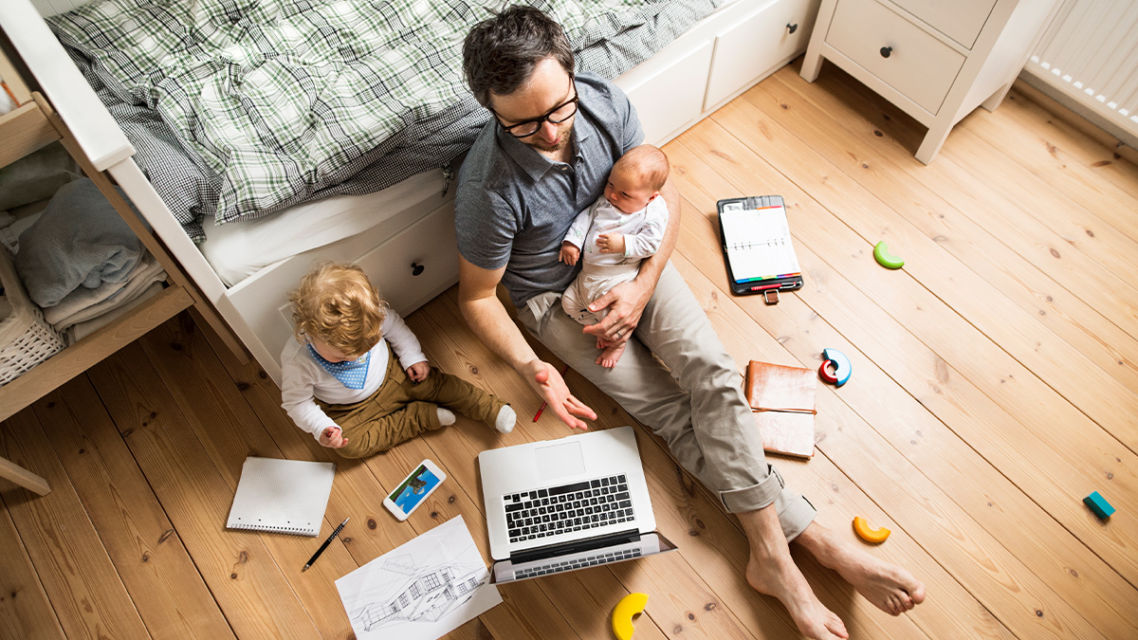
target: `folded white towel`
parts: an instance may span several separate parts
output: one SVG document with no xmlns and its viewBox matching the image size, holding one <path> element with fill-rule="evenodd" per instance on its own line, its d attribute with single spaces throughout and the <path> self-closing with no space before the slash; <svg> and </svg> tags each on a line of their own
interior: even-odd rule
<svg viewBox="0 0 1138 640">
<path fill-rule="evenodd" d="M 69 344 L 73 344 L 131 311 L 135 307 L 157 294 L 165 287 L 159 281 L 151 284 L 132 300 L 93 319 L 75 324 L 64 332 Z"/>
<path fill-rule="evenodd" d="M 161 272 L 161 268 L 149 253 L 143 253 L 138 263 L 122 282 L 105 282 L 93 289 L 82 287 L 77 288 L 67 295 L 57 305 L 43 309 L 46 322 L 61 328 L 73 323 L 61 324 L 65 320 L 90 307 L 119 294 L 129 283 L 137 278 L 150 276 L 156 271 Z"/>
<path fill-rule="evenodd" d="M 53 323 L 57 330 L 62 331 L 69 326 L 95 318 L 109 311 L 119 307 L 133 300 L 142 294 L 151 283 L 164 281 L 167 275 L 155 261 L 152 265 L 127 282 L 126 286 L 110 297 L 97 303 L 81 309 Z"/>
</svg>

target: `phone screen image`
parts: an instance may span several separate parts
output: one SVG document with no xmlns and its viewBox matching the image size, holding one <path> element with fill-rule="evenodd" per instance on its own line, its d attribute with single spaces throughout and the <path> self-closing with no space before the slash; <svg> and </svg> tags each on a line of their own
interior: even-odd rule
<svg viewBox="0 0 1138 640">
<path fill-rule="evenodd" d="M 419 503 L 440 481 L 425 465 L 421 465 L 418 469 L 408 477 L 406 481 L 390 494 L 389 498 L 405 513 L 409 514 Z"/>
</svg>

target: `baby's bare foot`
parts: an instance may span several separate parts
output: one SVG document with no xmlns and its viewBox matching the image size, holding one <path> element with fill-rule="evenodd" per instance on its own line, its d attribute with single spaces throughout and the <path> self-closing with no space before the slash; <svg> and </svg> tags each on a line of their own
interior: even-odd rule
<svg viewBox="0 0 1138 640">
<path fill-rule="evenodd" d="M 606 368 L 614 368 L 626 348 L 626 342 L 622 342 L 605 348 L 594 362 Z"/>
</svg>

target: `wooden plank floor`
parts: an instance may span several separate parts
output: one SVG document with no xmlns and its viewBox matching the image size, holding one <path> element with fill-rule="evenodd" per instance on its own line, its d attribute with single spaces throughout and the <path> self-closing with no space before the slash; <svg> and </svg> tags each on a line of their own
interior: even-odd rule
<svg viewBox="0 0 1138 640">
<path fill-rule="evenodd" d="M 839 390 L 819 385 L 818 453 L 811 461 L 777 460 L 784 477 L 820 507 L 819 521 L 852 540 L 849 522 L 857 514 L 895 531 L 887 542 L 869 552 L 911 568 L 928 585 L 928 602 L 898 619 L 880 613 L 807 555 L 797 556 L 824 603 L 844 618 L 854 638 L 1136 638 L 1138 630 L 1138 284 L 1138 168 L 1014 92 L 996 112 L 976 111 L 955 128 L 931 166 L 912 158 L 924 128 L 830 65 L 813 86 L 800 80 L 795 62 L 760 84 L 666 146 L 683 200 L 683 228 L 674 260 L 742 369 L 750 358 L 817 368 L 823 347 L 839 347 L 854 361 L 853 379 Z M 467 420 L 364 462 L 339 462 L 322 536 L 347 515 L 352 523 L 311 571 L 299 572 L 315 545 L 312 539 L 225 531 L 224 521 L 246 455 L 334 460 L 282 414 L 277 387 L 253 365 L 239 366 L 184 317 L 174 319 L 2 425 L 0 453 L 49 479 L 54 491 L 41 498 L 0 484 L 0 638 L 351 637 L 333 580 L 453 516 L 463 516 L 485 558 L 488 553 L 475 458 L 485 448 L 567 435 L 550 413 L 531 423 L 540 401 L 464 327 L 453 288 L 408 318 L 435 363 L 511 400 L 522 419 L 521 428 L 502 438 Z M 794 626 L 777 602 L 752 592 L 739 574 L 748 554 L 738 523 L 672 462 L 660 440 L 637 430 L 659 527 L 681 550 L 661 557 L 503 587 L 504 603 L 448 636 L 457 639 L 607 639 L 607 611 L 628 591 L 651 595 L 636 638 L 795 638 Z M 717 198 L 766 193 L 784 195 L 807 287 L 774 306 L 728 294 L 713 213 Z M 406 524 L 394 522 L 379 501 L 414 463 L 429 456 L 452 477 Z M 629 416 L 572 372 L 569 382 L 599 413 L 598 428 L 631 423 Z M 1096 489 L 1119 509 L 1109 522 L 1099 522 L 1080 501 Z M 885 271 L 870 256 L 878 239 L 907 260 L 902 271 Z"/>
</svg>

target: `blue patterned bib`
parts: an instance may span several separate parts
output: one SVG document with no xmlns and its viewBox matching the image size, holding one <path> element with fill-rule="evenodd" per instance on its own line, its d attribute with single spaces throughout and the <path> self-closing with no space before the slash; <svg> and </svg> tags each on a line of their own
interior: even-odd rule
<svg viewBox="0 0 1138 640">
<path fill-rule="evenodd" d="M 310 343 L 306 343 L 309 354 L 321 367 L 345 386 L 350 389 L 362 389 L 365 384 L 370 361 L 370 351 L 358 359 L 353 361 L 329 362 L 319 355 Z"/>
</svg>

